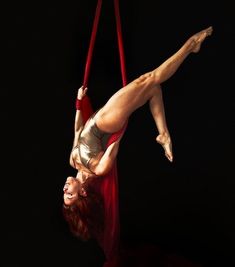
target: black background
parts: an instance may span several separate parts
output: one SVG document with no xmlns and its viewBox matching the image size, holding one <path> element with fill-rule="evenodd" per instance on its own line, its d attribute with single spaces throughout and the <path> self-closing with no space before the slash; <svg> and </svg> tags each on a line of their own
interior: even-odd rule
<svg viewBox="0 0 235 267">
<path fill-rule="evenodd" d="M 141 0 L 120 0 L 120 6 L 128 81 L 156 67 L 172 54 L 194 33 L 211 25 L 215 28 L 213 34 L 204 42 L 200 52 L 189 56 L 175 75 L 162 85 L 168 125 L 173 139 L 174 163 L 169 163 L 165 157 L 162 149 L 155 141 L 156 132 L 154 123 L 147 104 L 134 113 L 122 141 L 118 158 L 121 228 L 121 240 L 131 246 L 149 244 L 159 247 L 167 253 L 175 253 L 204 266 L 235 266 L 234 254 L 235 230 L 235 186 L 233 166 L 234 162 L 234 31 L 232 6 L 224 0 L 217 3 L 199 0 L 194 2 Z M 87 1 L 12 3 L 2 5 L 1 26 L 1 59 L 2 67 L 1 90 L 1 160 L 2 164 L 1 209 L 3 256 L 1 266 L 77 266 L 88 267 L 103 266 L 103 253 L 94 241 L 82 242 L 71 236 L 61 215 L 62 187 L 66 176 L 75 173 L 68 163 L 73 136 L 74 105 L 77 89 L 82 84 L 86 57 L 96 3 L 92 0 Z M 113 1 L 104 0 L 89 81 L 89 94 L 94 108 L 100 107 L 122 85 L 115 26 Z"/>
</svg>

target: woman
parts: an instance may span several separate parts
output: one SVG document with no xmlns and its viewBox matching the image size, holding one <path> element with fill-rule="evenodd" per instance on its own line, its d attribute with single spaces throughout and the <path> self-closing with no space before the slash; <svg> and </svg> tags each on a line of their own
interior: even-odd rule
<svg viewBox="0 0 235 267">
<path fill-rule="evenodd" d="M 73 146 L 70 157 L 70 165 L 78 171 L 76 177 L 68 177 L 64 187 L 64 204 L 68 206 L 73 205 L 80 196 L 84 197 L 88 195 L 84 186 L 87 181 L 107 174 L 111 169 L 116 158 L 118 151 L 121 137 L 110 145 L 105 149 L 109 136 L 118 131 L 124 127 L 132 113 L 147 102 L 149 102 L 151 113 L 155 122 L 159 134 L 155 139 L 164 149 L 167 158 L 171 163 L 173 160 L 172 143 L 169 131 L 167 127 L 162 97 L 161 84 L 172 76 L 190 53 L 197 53 L 206 37 L 212 34 L 213 28 L 209 27 L 190 37 L 178 51 L 157 68 L 150 72 L 146 73 L 119 90 L 109 99 L 105 105 L 92 115 L 84 125 L 80 108 L 81 102 L 86 94 L 87 88 L 80 87 L 77 94 L 75 126 L 75 130 Z"/>
</svg>

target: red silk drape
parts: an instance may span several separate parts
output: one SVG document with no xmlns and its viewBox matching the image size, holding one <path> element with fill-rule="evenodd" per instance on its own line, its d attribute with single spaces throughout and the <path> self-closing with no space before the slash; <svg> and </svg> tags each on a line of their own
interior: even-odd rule
<svg viewBox="0 0 235 267">
<path fill-rule="evenodd" d="M 119 193 L 118 180 L 117 163 L 115 159 L 113 167 L 108 174 L 101 178 L 102 180 L 98 185 L 96 189 L 98 194 L 102 197 L 104 206 L 104 228 L 103 235 L 101 239 L 97 240 L 104 252 L 106 259 L 103 267 L 118 267 L 119 250 L 120 232 L 119 209 Z M 101 10 L 102 0 L 98 0 L 93 25 L 89 48 L 88 51 L 85 69 L 83 84 L 84 87 L 87 87 L 91 64 L 94 47 L 98 26 Z M 114 4 L 116 24 L 117 35 L 119 52 L 121 69 L 122 79 L 122 83 L 124 87 L 127 83 L 125 61 L 120 15 L 119 4 L 119 0 L 114 0 Z M 88 96 L 86 96 L 82 103 L 82 115 L 85 123 L 87 120 L 93 113 L 92 105 Z M 119 131 L 111 135 L 111 136 L 107 144 L 107 147 L 118 139 L 124 132 L 126 128 L 127 122 L 124 127 Z"/>
<path fill-rule="evenodd" d="M 106 258 L 106 263 L 105 261 L 104 267 L 114 267 L 118 266 L 117 264 L 119 253 L 120 224 L 119 219 L 119 194 L 118 181 L 117 166 L 116 160 L 110 172 L 106 175 L 96 179 L 101 179 L 101 182 L 96 184 L 96 191 L 101 197 L 103 201 L 104 209 L 104 227 L 103 236 L 97 241 L 103 250 Z M 84 119 L 84 124 L 93 112 L 92 106 L 88 96 L 83 98 L 81 111 Z M 122 133 L 122 131 L 119 131 L 111 136 L 107 146 L 116 140 Z"/>
</svg>

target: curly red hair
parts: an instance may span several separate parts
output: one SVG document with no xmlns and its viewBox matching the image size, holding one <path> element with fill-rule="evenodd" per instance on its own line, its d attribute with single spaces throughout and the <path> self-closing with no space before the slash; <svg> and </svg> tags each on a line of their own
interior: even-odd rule
<svg viewBox="0 0 235 267">
<path fill-rule="evenodd" d="M 68 224 L 70 230 L 73 235 L 82 240 L 86 241 L 93 237 L 94 237 L 100 240 L 102 238 L 104 218 L 103 213 L 103 204 L 101 200 L 98 195 L 93 192 L 89 192 L 88 196 L 84 197 L 80 196 L 74 204 L 70 206 L 63 204 L 62 211 L 64 217 Z"/>
</svg>

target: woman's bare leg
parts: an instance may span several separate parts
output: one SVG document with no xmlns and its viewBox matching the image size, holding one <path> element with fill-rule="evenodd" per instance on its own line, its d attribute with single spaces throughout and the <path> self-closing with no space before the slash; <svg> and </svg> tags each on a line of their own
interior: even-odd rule
<svg viewBox="0 0 235 267">
<path fill-rule="evenodd" d="M 165 155 L 168 159 L 168 160 L 172 162 L 173 158 L 172 143 L 169 131 L 167 125 L 165 114 L 164 104 L 162 94 L 162 90 L 160 86 L 156 86 L 156 94 L 150 99 L 149 104 L 151 112 L 158 130 L 159 135 L 156 137 L 156 141 L 160 144 L 161 144 L 164 149 L 165 153 Z"/>
<path fill-rule="evenodd" d="M 167 60 L 161 65 L 153 71 L 156 81 L 161 84 L 172 76 L 177 70 L 187 56 L 192 52 L 196 53 L 199 52 L 202 43 L 206 37 L 212 34 L 213 29 L 214 28 L 210 27 L 194 35 L 186 41 L 184 45 L 171 57 Z M 172 143 L 169 131 L 167 125 L 165 116 L 164 103 L 163 103 L 161 87 L 159 87 L 155 95 L 149 100 L 150 108 L 151 112 L 155 121 L 159 134 L 155 140 L 164 147 L 166 157 L 171 161 L 173 161 Z"/>
<path fill-rule="evenodd" d="M 202 43 L 205 39 L 206 37 L 211 35 L 213 30 L 212 26 L 207 28 L 197 33 L 190 37 L 178 51 L 165 61 L 158 67 L 153 71 L 154 77 L 155 75 L 156 83 L 160 84 L 167 80 L 177 71 L 179 67 L 185 59 L 190 53 L 195 53 L 199 52 Z"/>
<path fill-rule="evenodd" d="M 212 34 L 212 27 L 209 27 L 195 34 L 187 40 L 179 50 L 156 69 L 141 76 L 123 88 L 119 90 L 112 96 L 101 110 L 97 113 L 96 118 L 97 125 L 103 130 L 109 132 L 114 132 L 120 130 L 126 121 L 133 112 L 148 101 L 151 101 L 151 111 L 156 109 L 162 110 L 163 106 L 161 98 L 156 99 L 156 96 L 158 85 L 170 78 L 177 70 L 189 54 L 193 52 L 195 53 L 199 51 L 202 43 L 206 37 Z M 153 114 L 155 121 L 161 120 L 163 123 L 165 119 L 161 118 L 154 114 L 165 114 L 162 112 L 153 112 Z M 162 140 L 156 140 L 160 142 Z M 160 105 L 157 109 L 158 104 Z"/>
</svg>

